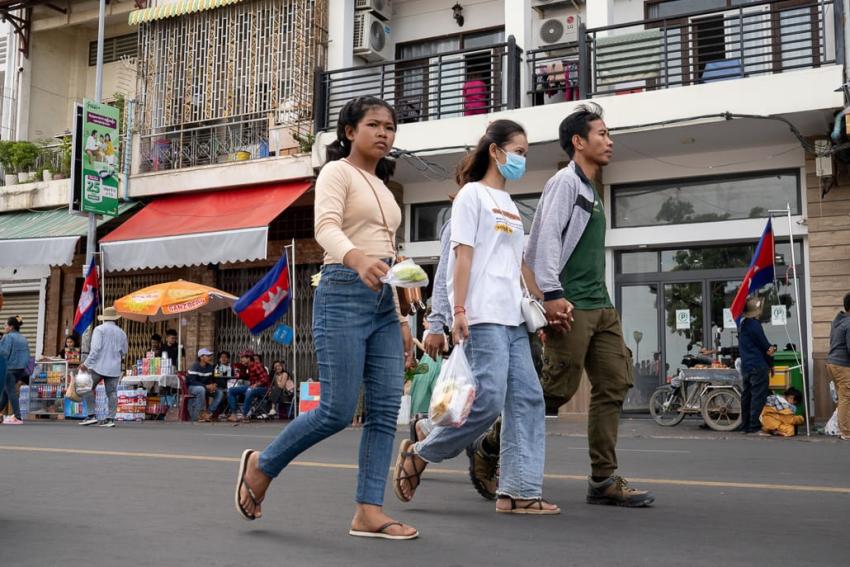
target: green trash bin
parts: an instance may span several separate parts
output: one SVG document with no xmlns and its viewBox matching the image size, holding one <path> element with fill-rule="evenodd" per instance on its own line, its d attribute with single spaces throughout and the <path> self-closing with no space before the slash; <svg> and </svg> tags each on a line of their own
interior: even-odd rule
<svg viewBox="0 0 850 567">
<path fill-rule="evenodd" d="M 770 390 L 776 393 L 781 394 L 787 387 L 793 387 L 802 392 L 806 391 L 803 387 L 803 374 L 799 364 L 805 364 L 805 360 L 802 359 L 802 354 L 791 350 L 785 350 L 774 354 L 774 371 L 770 379 Z M 801 400 L 797 405 L 797 415 L 804 415 L 804 405 Z"/>
</svg>

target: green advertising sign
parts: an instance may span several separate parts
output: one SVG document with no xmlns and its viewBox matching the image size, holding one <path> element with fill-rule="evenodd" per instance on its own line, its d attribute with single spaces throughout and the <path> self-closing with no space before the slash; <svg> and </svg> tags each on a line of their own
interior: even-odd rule
<svg viewBox="0 0 850 567">
<path fill-rule="evenodd" d="M 83 108 L 82 159 L 81 178 L 83 211 L 103 215 L 118 216 L 118 187 L 119 181 L 117 171 L 119 161 L 118 157 L 119 133 L 118 125 L 119 117 L 119 109 L 110 106 L 84 99 Z"/>
</svg>

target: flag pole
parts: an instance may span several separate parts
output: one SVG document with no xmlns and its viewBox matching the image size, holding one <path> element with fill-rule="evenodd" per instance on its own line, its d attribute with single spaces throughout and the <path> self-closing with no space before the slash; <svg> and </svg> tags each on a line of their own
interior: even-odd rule
<svg viewBox="0 0 850 567">
<path fill-rule="evenodd" d="M 293 401 L 296 405 L 296 417 L 297 415 L 297 397 L 298 393 L 297 368 L 297 307 L 296 300 L 295 255 L 295 239 L 292 237 L 291 246 L 292 250 L 291 257 L 291 261 L 289 265 L 290 291 L 290 301 L 292 317 L 292 323 L 293 335 L 291 348 L 292 352 L 292 361 L 291 374 L 293 378 L 295 389 Z"/>
<path fill-rule="evenodd" d="M 794 245 L 793 224 L 790 203 L 786 203 L 786 208 L 777 210 L 770 210 L 768 214 L 780 213 L 785 215 L 788 222 L 791 256 L 791 267 L 793 275 L 793 282 L 795 297 L 795 305 L 797 314 L 797 318 L 798 335 L 800 343 L 799 347 L 796 352 L 796 358 L 802 377 L 803 396 L 806 431 L 807 436 L 811 436 L 810 427 L 809 398 L 808 380 L 806 369 L 806 362 L 802 356 L 803 343 L 802 320 L 801 313 L 798 277 L 796 266 L 796 258 Z"/>
</svg>

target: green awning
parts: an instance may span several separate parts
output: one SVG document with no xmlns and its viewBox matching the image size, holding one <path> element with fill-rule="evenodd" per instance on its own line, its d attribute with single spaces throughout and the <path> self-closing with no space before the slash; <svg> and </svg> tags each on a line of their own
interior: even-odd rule
<svg viewBox="0 0 850 567">
<path fill-rule="evenodd" d="M 87 217 L 70 214 L 66 208 L 47 210 L 19 211 L 0 214 L 0 267 L 17 267 L 39 265 L 71 265 L 79 238 L 87 234 L 88 224 Z M 138 203 L 120 203 L 119 208 L 119 215 L 134 208 Z M 100 217 L 97 225 L 110 221 L 112 217 Z"/>
<path fill-rule="evenodd" d="M 238 3 L 243 0 L 177 0 L 177 1 L 162 5 L 133 11 L 129 13 L 129 25 L 135 25 L 148 22 L 212 9 Z"/>
</svg>

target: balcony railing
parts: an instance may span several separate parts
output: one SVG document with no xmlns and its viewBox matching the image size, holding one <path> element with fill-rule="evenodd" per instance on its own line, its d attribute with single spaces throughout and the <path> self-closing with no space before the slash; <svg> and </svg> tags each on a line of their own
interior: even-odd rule
<svg viewBox="0 0 850 567">
<path fill-rule="evenodd" d="M 534 105 L 699 84 L 814 67 L 841 62 L 843 50 L 843 3 L 835 0 L 762 0 L 727 9 L 716 9 L 590 29 L 580 28 L 577 42 L 530 50 L 523 54 L 510 37 L 507 42 L 486 47 L 438 54 L 415 60 L 400 60 L 317 73 L 314 115 L 316 131 L 334 128 L 339 111 L 350 98 L 365 95 L 379 96 L 394 105 L 402 123 L 513 109 L 523 104 L 519 91 L 522 73 L 526 73 L 528 102 Z"/>
<path fill-rule="evenodd" d="M 141 159 L 139 173 L 161 171 L 269 157 L 269 121 L 267 117 L 261 117 L 232 122 L 186 128 L 141 136 Z"/>
<path fill-rule="evenodd" d="M 481 48 L 466 49 L 442 53 L 413 60 L 393 61 L 319 73 L 316 84 L 314 119 L 316 130 L 334 128 L 339 112 L 346 102 L 354 97 L 371 95 L 380 97 L 394 105 L 401 123 L 486 113 L 519 107 L 520 102 L 519 81 L 521 51 L 511 37 L 509 41 Z"/>
<path fill-rule="evenodd" d="M 590 96 L 659 89 L 712 82 L 819 66 L 835 62 L 835 49 L 829 50 L 827 39 L 833 37 L 836 3 L 832 0 L 814 0 L 791 3 L 772 0 L 746 4 L 734 9 L 704 11 L 668 19 L 657 19 L 587 30 L 585 42 L 586 50 L 581 56 L 590 72 Z"/>
</svg>

